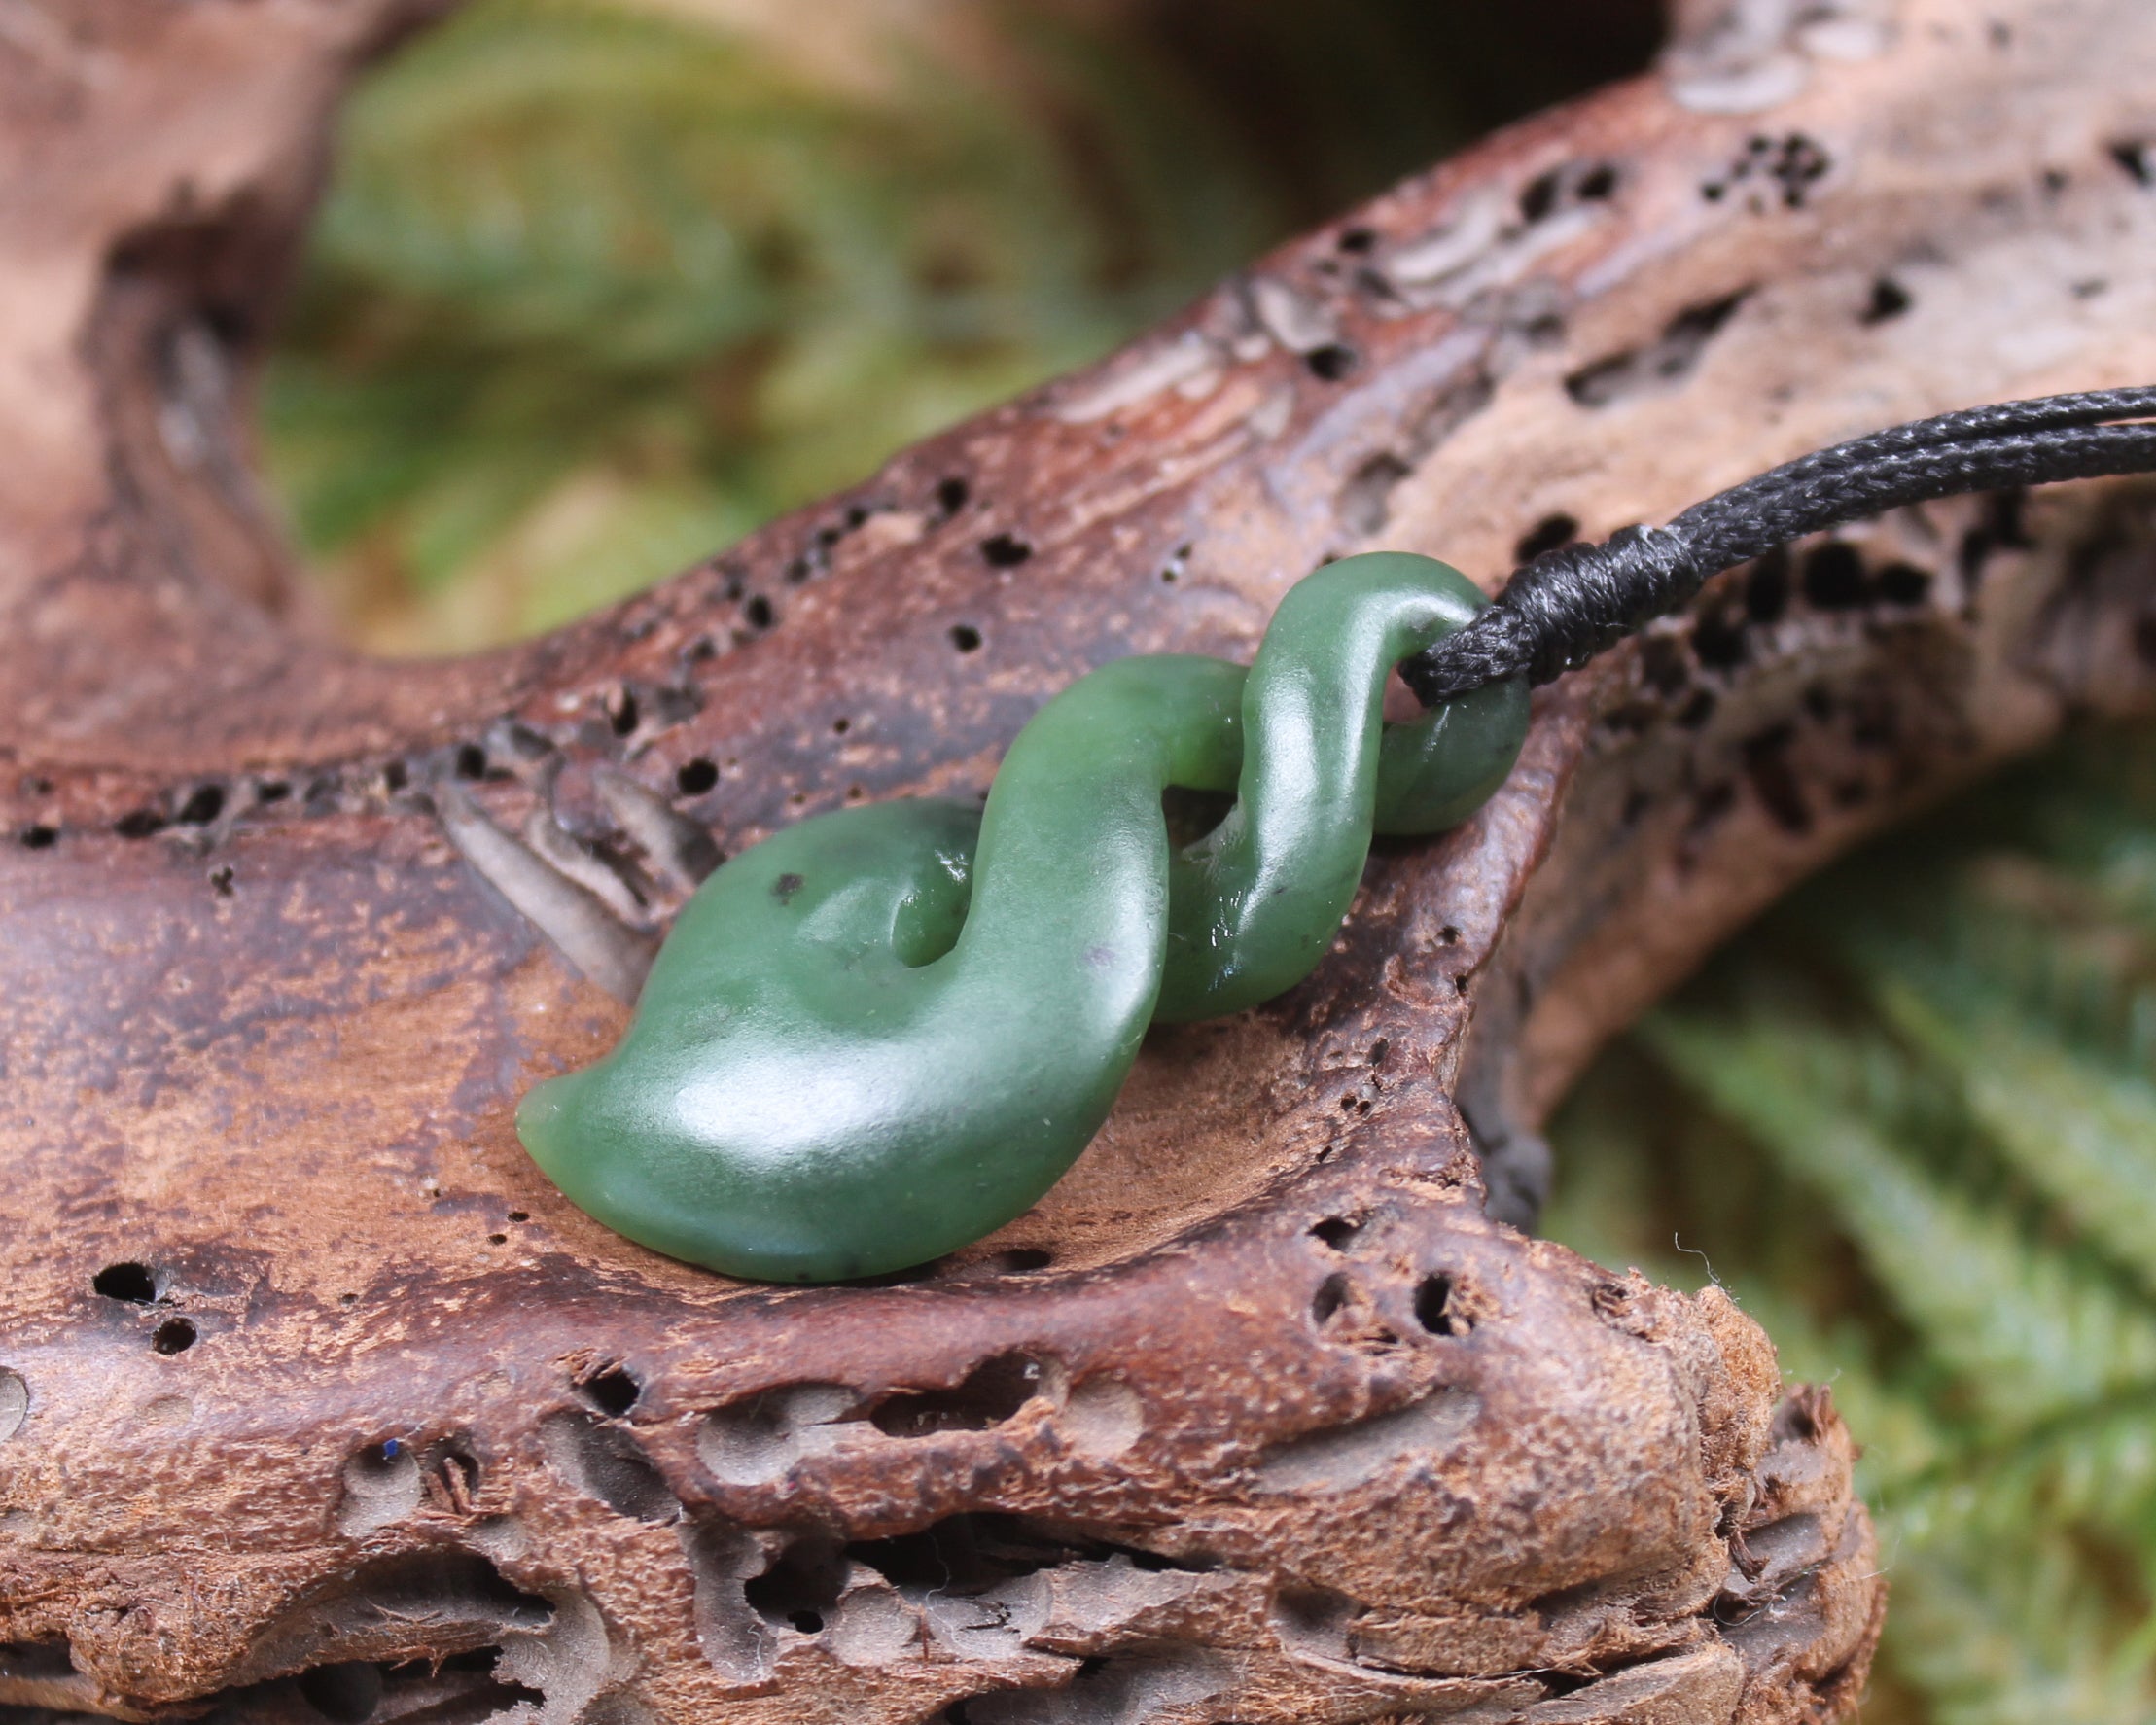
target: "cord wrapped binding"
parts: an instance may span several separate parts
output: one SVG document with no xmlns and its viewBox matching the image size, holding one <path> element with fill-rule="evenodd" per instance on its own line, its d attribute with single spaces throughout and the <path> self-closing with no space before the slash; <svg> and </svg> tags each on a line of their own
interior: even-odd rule
<svg viewBox="0 0 2156 1725">
<path fill-rule="evenodd" d="M 1894 427 L 1801 457 L 1693 506 L 1665 526 L 1628 526 L 1599 545 L 1571 545 L 1541 554 L 1514 573 L 1497 602 L 1473 623 L 1402 665 L 1401 677 L 1426 707 L 1518 675 L 1538 686 L 1580 666 L 1652 618 L 1679 609 L 1713 576 L 1793 540 L 1892 508 L 1969 492 L 2156 470 L 2156 423 L 2127 423 L 2156 418 L 2156 385 L 2043 398 L 1962 410 Z"/>
</svg>

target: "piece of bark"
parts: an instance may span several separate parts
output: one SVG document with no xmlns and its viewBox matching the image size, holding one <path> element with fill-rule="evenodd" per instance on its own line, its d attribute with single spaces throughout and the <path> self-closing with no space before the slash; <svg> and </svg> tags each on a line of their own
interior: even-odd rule
<svg viewBox="0 0 2156 1725">
<path fill-rule="evenodd" d="M 0 1705 L 144 1719 L 217 1706 L 226 1718 L 813 1721 L 1763 1721 L 1846 1715 L 1863 1684 L 1884 1598 L 1845 1432 L 1820 1391 L 1783 1394 L 1766 1340 L 1716 1289 L 1686 1299 L 1486 1217 L 1464 1100 L 1504 1215 L 1534 1209 L 1539 1120 L 1591 1048 L 1788 880 L 2081 709 L 2127 710 L 2150 692 L 2150 490 L 2123 483 L 1908 511 L 1798 553 L 1782 606 L 1755 573 L 1544 695 L 1520 770 L 1481 818 L 1436 844 L 1383 845 L 1339 947 L 1311 982 L 1260 1013 L 1156 1034 L 1105 1135 L 1043 1205 L 981 1246 L 887 1286 L 773 1291 L 689 1270 L 624 1244 L 563 1203 L 519 1152 L 510 1111 L 528 1081 L 607 1046 L 654 936 L 712 859 L 816 809 L 918 791 L 972 794 L 1040 700 L 1107 656 L 1167 648 L 1247 654 L 1280 591 L 1322 557 L 1383 543 L 1502 573 L 1522 537 L 1607 533 L 1836 437 L 1954 404 L 2156 377 L 2156 18 L 2135 0 L 1735 10 L 1651 77 L 1514 130 L 1274 256 L 1127 353 L 903 454 L 866 484 L 549 641 L 459 663 L 367 663 L 312 633 L 249 477 L 235 406 L 313 191 L 335 92 L 412 7 L 90 0 L 12 15 L 0 42 L 0 153 L 34 167 L 0 194 L 0 606 L 13 651 L 0 661 L 0 1014 L 7 1168 L 0 1380 Z"/>
</svg>

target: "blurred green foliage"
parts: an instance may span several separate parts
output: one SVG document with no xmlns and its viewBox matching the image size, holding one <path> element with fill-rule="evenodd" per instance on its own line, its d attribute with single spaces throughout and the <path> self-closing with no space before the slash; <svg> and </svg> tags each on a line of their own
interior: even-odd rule
<svg viewBox="0 0 2156 1725">
<path fill-rule="evenodd" d="M 1860 1471 L 1892 1589 L 1880 1694 L 1865 1717 L 1957 1725 L 2138 1725 L 2156 1716 L 2156 735 L 2113 732 L 2080 740 L 1803 888 L 1608 1055 L 1567 1104 L 1554 1132 L 1561 1171 L 1547 1231 L 1592 1256 L 1689 1287 L 1713 1274 L 1766 1326 L 1791 1377 L 1828 1383 L 1866 1454 Z"/>
<path fill-rule="evenodd" d="M 345 116 L 337 173 L 264 397 L 268 464 L 336 610 L 358 640 L 381 650 L 445 652 L 531 633 L 673 572 L 786 508 L 856 479 L 904 443 L 1110 348 L 1283 235 L 1467 136 L 1492 99 L 1542 93 L 1554 75 L 1527 54 L 1493 69 L 1437 52 L 1447 8 L 1364 0 L 1320 15 L 1292 0 L 1207 0 L 1172 7 L 998 0 L 933 8 L 846 0 L 821 19 L 735 0 L 478 0 L 366 78 Z"/>
<path fill-rule="evenodd" d="M 334 608 L 356 638 L 384 651 L 451 651 L 534 632 L 687 565 L 783 509 L 856 479 L 903 443 L 1108 348 L 1270 244 L 1507 117 L 1640 64 L 1652 45 L 1653 0 L 828 0 L 790 11 L 767 0 L 478 0 L 363 81 L 342 132 L 340 165 L 265 395 L 267 459 Z M 1556 1126 L 1561 1177 L 1548 1230 L 1600 1259 L 1696 1286 L 1707 1262 L 1777 1339 L 1791 1376 L 1829 1382 L 1859 1439 L 1894 1592 L 1872 1720 L 1967 1725 L 2118 1725 L 2156 1718 L 2156 738 L 2118 735 L 2044 763 L 1799 894 L 1595 1068 Z"/>
<path fill-rule="evenodd" d="M 1267 235 L 1253 199 L 1223 171 L 1218 195 L 1195 207 L 1166 191 L 1118 204 L 1113 229 L 1087 210 L 1053 139 L 986 83 L 894 56 L 892 92 L 831 90 L 758 38 L 663 14 L 576 0 L 487 0 L 420 40 L 357 91 L 297 316 L 265 385 L 269 464 L 346 616 L 375 645 L 442 651 L 541 629 L 670 572 L 969 410 L 1099 352 L 1194 275 L 1226 265 Z M 1217 146 L 1195 123 L 1149 142 L 1164 155 L 1201 159 Z M 1111 237 L 1139 253 L 1135 266 L 1112 267 Z"/>
</svg>

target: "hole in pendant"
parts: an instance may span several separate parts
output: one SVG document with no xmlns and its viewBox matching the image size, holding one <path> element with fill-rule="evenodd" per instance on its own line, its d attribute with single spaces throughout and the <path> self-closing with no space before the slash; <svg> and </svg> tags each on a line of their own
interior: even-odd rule
<svg viewBox="0 0 2156 1725">
<path fill-rule="evenodd" d="M 1171 849 L 1180 851 L 1204 839 L 1222 824 L 1234 807 L 1237 799 L 1234 792 L 1220 792 L 1171 785 L 1163 790 L 1161 801 Z"/>
</svg>

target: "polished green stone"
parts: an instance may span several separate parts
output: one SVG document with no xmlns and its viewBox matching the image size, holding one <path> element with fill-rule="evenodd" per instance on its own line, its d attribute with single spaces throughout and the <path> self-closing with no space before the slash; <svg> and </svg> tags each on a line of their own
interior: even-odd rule
<svg viewBox="0 0 2156 1725">
<path fill-rule="evenodd" d="M 609 1226 L 657 1250 L 740 1277 L 794 1282 L 839 1280 L 901 1269 L 978 1239 L 1026 1210 L 1062 1175 L 1103 1123 L 1150 1020 L 1221 1016 L 1269 999 L 1307 975 L 1326 950 L 1355 894 L 1373 831 L 1425 834 L 1457 823 L 1480 805 L 1508 773 L 1526 731 L 1527 689 L 1517 682 L 1485 688 L 1402 724 L 1382 722 L 1383 690 L 1396 663 L 1467 621 L 1484 602 L 1468 581 L 1443 563 L 1381 552 L 1326 565 L 1286 595 L 1250 668 L 1184 654 L 1133 657 L 1097 669 L 1048 703 L 1012 742 L 984 807 L 903 800 L 806 820 L 726 863 L 692 897 L 657 958 L 627 1036 L 594 1067 L 537 1085 L 518 1111 L 518 1131 L 534 1159 L 573 1201 Z M 1161 802 L 1169 786 L 1236 795 L 1227 817 L 1204 837 L 1174 851 Z"/>
</svg>

